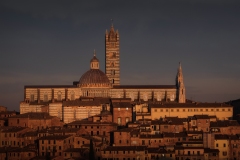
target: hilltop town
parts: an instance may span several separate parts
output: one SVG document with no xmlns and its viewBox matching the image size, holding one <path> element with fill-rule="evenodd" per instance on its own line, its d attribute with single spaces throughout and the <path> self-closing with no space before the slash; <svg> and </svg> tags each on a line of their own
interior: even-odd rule
<svg viewBox="0 0 240 160">
<path fill-rule="evenodd" d="M 233 102 L 225 103 L 206 103 L 196 102 L 186 99 L 186 90 L 183 79 L 183 71 L 182 66 L 179 62 L 179 64 L 174 85 L 120 85 L 120 65 L 119 32 L 112 26 L 105 34 L 105 73 L 99 69 L 100 63 L 94 50 L 93 58 L 90 61 L 90 69 L 81 76 L 79 81 L 74 81 L 72 85 L 28 85 L 24 86 L 24 99 L 19 103 L 20 113 L 13 111 L 8 111 L 6 107 L 0 105 L 0 159 L 5 160 L 84 160 L 155 160 L 159 159 L 172 160 L 237 160 L 240 155 L 240 125 L 238 121 L 233 119 L 233 117 L 238 118 L 234 111 Z"/>
</svg>

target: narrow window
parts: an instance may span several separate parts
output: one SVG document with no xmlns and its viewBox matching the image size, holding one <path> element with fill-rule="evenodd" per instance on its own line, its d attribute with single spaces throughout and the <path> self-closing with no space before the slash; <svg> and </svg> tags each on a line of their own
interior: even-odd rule
<svg viewBox="0 0 240 160">
<path fill-rule="evenodd" d="M 62 100 L 61 96 L 61 92 L 59 91 L 57 96 L 57 100 L 60 101 Z"/>
<path fill-rule="evenodd" d="M 71 100 L 75 100 L 75 94 L 72 90 L 71 95 Z"/>
<path fill-rule="evenodd" d="M 118 125 L 121 125 L 121 117 L 118 117 L 118 122 L 117 120 Z"/>
<path fill-rule="evenodd" d="M 31 94 L 30 97 L 30 101 L 33 102 L 34 102 L 34 94 Z"/>
<path fill-rule="evenodd" d="M 46 94 L 44 94 L 44 102 L 47 102 L 48 100 L 48 95 Z"/>
</svg>

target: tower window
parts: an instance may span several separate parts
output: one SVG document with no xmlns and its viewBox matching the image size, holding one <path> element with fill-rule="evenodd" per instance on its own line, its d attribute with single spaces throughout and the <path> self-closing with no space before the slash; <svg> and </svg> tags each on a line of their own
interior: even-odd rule
<svg viewBox="0 0 240 160">
<path fill-rule="evenodd" d="M 44 94 L 44 101 L 47 102 L 48 100 L 48 95 L 46 94 Z"/>
<path fill-rule="evenodd" d="M 112 84 L 114 84 L 114 79 L 112 79 Z"/>
<path fill-rule="evenodd" d="M 116 52 L 113 52 L 113 58 L 116 58 Z"/>
<path fill-rule="evenodd" d="M 110 66 L 113 67 L 114 67 L 114 62 L 111 62 Z"/>
<path fill-rule="evenodd" d="M 30 97 L 30 101 L 33 102 L 34 100 L 34 94 L 31 94 Z"/>
<path fill-rule="evenodd" d="M 111 75 L 115 75 L 115 70 L 111 70 Z"/>
</svg>

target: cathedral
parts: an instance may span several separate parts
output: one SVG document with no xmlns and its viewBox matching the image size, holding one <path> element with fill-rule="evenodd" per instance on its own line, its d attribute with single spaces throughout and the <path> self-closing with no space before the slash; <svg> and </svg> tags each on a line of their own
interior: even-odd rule
<svg viewBox="0 0 240 160">
<path fill-rule="evenodd" d="M 182 69 L 180 64 L 177 72 L 176 83 L 172 85 L 121 85 L 120 80 L 120 67 L 119 32 L 114 30 L 113 24 L 108 32 L 108 29 L 105 34 L 105 72 L 101 71 L 99 67 L 99 60 L 97 59 L 95 51 L 93 57 L 90 61 L 90 69 L 83 74 L 78 81 L 74 81 L 72 85 L 38 85 L 30 86 L 28 85 L 24 86 L 24 100 L 20 104 L 20 112 L 21 114 L 29 112 L 47 112 L 52 116 L 56 116 L 62 119 L 66 123 L 72 122 L 72 121 L 89 117 L 100 113 L 104 105 L 110 111 L 110 99 L 128 99 L 133 103 L 146 103 L 151 102 L 168 103 L 185 103 L 185 86 L 184 86 Z"/>
</svg>

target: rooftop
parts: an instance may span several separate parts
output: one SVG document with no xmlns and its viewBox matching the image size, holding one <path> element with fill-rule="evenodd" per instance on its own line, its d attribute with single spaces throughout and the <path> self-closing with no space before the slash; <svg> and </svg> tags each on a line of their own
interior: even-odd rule
<svg viewBox="0 0 240 160">
<path fill-rule="evenodd" d="M 43 112 L 31 112 L 27 113 L 16 115 L 8 118 L 22 118 L 37 119 L 50 119 L 54 117 L 55 116 L 51 116 L 47 113 Z"/>
</svg>

